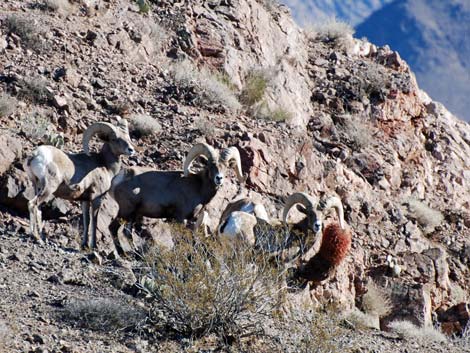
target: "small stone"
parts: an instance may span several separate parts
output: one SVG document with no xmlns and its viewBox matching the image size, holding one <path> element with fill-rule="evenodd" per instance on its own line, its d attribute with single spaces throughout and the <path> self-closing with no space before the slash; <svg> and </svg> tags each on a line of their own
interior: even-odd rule
<svg viewBox="0 0 470 353">
<path fill-rule="evenodd" d="M 57 95 L 56 94 L 53 98 L 53 102 L 54 106 L 60 109 L 65 109 L 68 107 L 68 103 L 65 97 Z"/>
</svg>

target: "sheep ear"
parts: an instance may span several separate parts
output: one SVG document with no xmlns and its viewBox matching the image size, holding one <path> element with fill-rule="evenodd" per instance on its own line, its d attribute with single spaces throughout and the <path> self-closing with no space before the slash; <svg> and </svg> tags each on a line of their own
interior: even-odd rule
<svg viewBox="0 0 470 353">
<path fill-rule="evenodd" d="M 307 215 L 307 211 L 306 207 L 300 204 L 297 204 L 296 207 L 298 211 L 306 215 Z"/>
</svg>

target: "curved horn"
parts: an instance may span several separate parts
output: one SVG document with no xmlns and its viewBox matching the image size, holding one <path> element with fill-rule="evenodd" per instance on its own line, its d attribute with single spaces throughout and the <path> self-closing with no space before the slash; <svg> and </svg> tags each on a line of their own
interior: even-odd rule
<svg viewBox="0 0 470 353">
<path fill-rule="evenodd" d="M 327 199 L 323 202 L 325 203 L 320 203 L 319 205 L 322 211 L 327 210 L 331 208 L 335 208 L 338 218 L 340 226 L 343 230 L 345 228 L 344 215 L 344 211 L 342 203 L 340 199 L 341 198 L 335 197 L 337 196 L 332 196 Z"/>
<path fill-rule="evenodd" d="M 128 121 L 124 118 L 122 118 L 118 117 L 117 120 L 118 125 L 117 126 L 122 130 L 127 133 L 129 132 L 128 127 Z"/>
<path fill-rule="evenodd" d="M 311 196 L 305 193 L 301 192 L 297 192 L 289 196 L 285 204 L 283 214 L 283 222 L 287 224 L 287 217 L 290 210 L 295 204 L 299 204 L 299 203 L 306 207 L 308 209 L 313 209 L 314 206 L 316 202 L 315 201 Z"/>
<path fill-rule="evenodd" d="M 237 148 L 235 147 L 230 147 L 223 150 L 222 150 L 220 158 L 221 162 L 226 163 L 232 168 L 235 170 L 238 179 L 241 183 L 245 181 L 243 174 L 241 164 L 241 159 L 240 154 Z"/>
<path fill-rule="evenodd" d="M 185 177 L 189 176 L 190 173 L 189 168 L 194 159 L 201 155 L 205 156 L 209 160 L 216 161 L 217 157 L 217 153 L 213 147 L 205 143 L 200 143 L 193 146 L 188 153 L 184 162 L 183 168 Z"/>
<path fill-rule="evenodd" d="M 89 155 L 89 143 L 92 137 L 96 134 L 101 134 L 105 136 L 116 135 L 116 127 L 113 125 L 109 123 L 105 122 L 98 122 L 96 123 L 95 123 L 90 126 L 84 131 L 82 140 L 83 148 L 84 152 L 88 155 Z"/>
</svg>

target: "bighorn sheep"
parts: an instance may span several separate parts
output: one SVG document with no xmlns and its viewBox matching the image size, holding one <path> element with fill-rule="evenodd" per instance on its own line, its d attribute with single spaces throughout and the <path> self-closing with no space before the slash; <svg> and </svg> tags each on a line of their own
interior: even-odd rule
<svg viewBox="0 0 470 353">
<path fill-rule="evenodd" d="M 244 181 L 241 166 L 240 155 L 236 147 L 225 148 L 221 153 L 206 143 L 200 143 L 193 146 L 189 152 L 184 162 L 183 171 L 162 171 L 139 167 L 135 167 L 122 171 L 114 178 L 112 183 L 111 194 L 119 206 L 118 216 L 114 219 L 109 228 L 112 235 L 115 240 L 120 224 L 120 219 L 133 220 L 139 217 L 162 218 L 171 219 L 181 223 L 185 220 L 194 219 L 206 204 L 213 198 L 225 179 L 226 168 L 233 168 L 240 182 Z M 192 173 L 190 169 L 191 163 L 200 155 L 208 161 L 204 169 L 197 173 Z"/>
<path fill-rule="evenodd" d="M 261 249 L 268 252 L 275 253 L 292 248 L 296 244 L 299 248 L 296 255 L 304 253 L 312 245 L 311 242 L 315 236 L 321 229 L 321 223 L 317 216 L 315 208 L 316 202 L 312 197 L 304 193 L 293 193 L 286 201 L 283 213 L 283 222 L 276 219 L 269 220 L 263 205 L 254 203 L 248 199 L 242 199 L 229 204 L 224 211 L 220 220 L 218 230 L 219 235 L 226 236 L 232 238 L 241 238 Z M 292 207 L 297 204 L 301 204 L 296 208 L 307 216 L 299 222 L 287 225 L 287 217 Z M 309 230 L 312 230 L 314 237 L 308 237 Z"/>
<path fill-rule="evenodd" d="M 129 135 L 127 121 L 119 118 L 117 126 L 104 122 L 97 122 L 87 128 L 83 134 L 83 153 L 66 153 L 52 146 L 43 145 L 38 147 L 26 161 L 25 169 L 33 184 L 36 195 L 29 201 L 28 205 L 30 216 L 30 227 L 32 235 L 42 243 L 43 239 L 41 213 L 39 206 L 49 199 L 52 195 L 64 199 L 81 201 L 83 221 L 82 247 L 88 246 L 93 249 L 96 245 L 96 234 L 97 218 L 103 194 L 109 190 L 112 178 L 119 172 L 121 164 L 120 155 L 131 155 L 135 152 Z M 97 153 L 89 153 L 89 142 L 96 133 L 104 142 L 101 151 Z M 90 242 L 87 236 L 91 232 Z"/>
<path fill-rule="evenodd" d="M 331 274 L 345 258 L 350 249 L 352 236 L 350 230 L 346 225 L 344 219 L 344 212 L 341 200 L 334 196 L 320 202 L 317 207 L 317 218 L 322 226 L 325 212 L 332 208 L 335 208 L 338 218 L 338 223 L 330 223 L 323 228 L 322 232 L 321 245 L 319 251 L 305 264 L 296 271 L 296 276 L 311 281 L 318 282 L 328 278 Z"/>
</svg>

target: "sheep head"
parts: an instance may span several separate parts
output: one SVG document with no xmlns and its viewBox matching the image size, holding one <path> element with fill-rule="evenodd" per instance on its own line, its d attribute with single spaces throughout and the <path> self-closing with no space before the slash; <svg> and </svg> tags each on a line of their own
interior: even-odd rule
<svg viewBox="0 0 470 353">
<path fill-rule="evenodd" d="M 226 170 L 230 168 L 234 169 L 238 179 L 240 182 L 244 182 L 244 179 L 241 167 L 241 161 L 238 149 L 234 147 L 225 148 L 220 153 L 211 146 L 205 143 L 200 143 L 193 146 L 189 152 L 184 162 L 184 176 L 187 177 L 191 174 L 190 167 L 191 164 L 197 157 L 202 156 L 207 160 L 206 172 L 207 172 L 210 180 L 214 183 L 216 187 L 220 187 L 224 182 Z"/>
<path fill-rule="evenodd" d="M 118 118 L 116 126 L 110 123 L 104 122 L 97 122 L 88 127 L 83 134 L 83 149 L 86 154 L 90 156 L 89 144 L 94 135 L 97 134 L 100 139 L 105 142 L 108 143 L 112 153 L 117 156 L 122 155 L 132 155 L 135 151 L 129 135 L 127 120 Z"/>
<path fill-rule="evenodd" d="M 307 220 L 308 228 L 312 230 L 315 234 L 321 232 L 322 228 L 322 220 L 319 216 L 315 207 L 317 203 L 315 199 L 306 193 L 299 192 L 291 195 L 289 197 L 286 201 L 283 213 L 283 219 L 284 223 L 287 223 L 287 219 L 289 212 L 294 205 L 297 205 L 298 210 L 303 213 L 307 216 Z"/>
<path fill-rule="evenodd" d="M 335 196 L 330 197 L 325 199 L 320 200 L 317 206 L 317 216 L 321 224 L 323 223 L 325 213 L 329 210 L 333 208 L 335 209 L 337 214 L 338 218 L 339 225 L 341 229 L 345 229 L 344 215 L 344 211 L 342 203 L 339 198 Z"/>
</svg>

